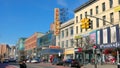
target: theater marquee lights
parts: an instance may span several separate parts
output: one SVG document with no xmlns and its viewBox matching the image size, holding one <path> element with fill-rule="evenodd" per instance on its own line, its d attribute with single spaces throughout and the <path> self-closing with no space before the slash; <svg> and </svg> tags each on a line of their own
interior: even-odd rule
<svg viewBox="0 0 120 68">
<path fill-rule="evenodd" d="M 59 15 L 60 17 L 59 12 L 59 8 L 55 8 L 54 15 L 54 27 L 55 25 L 54 31 L 54 35 L 59 35 L 60 31 L 60 26 Z"/>
</svg>

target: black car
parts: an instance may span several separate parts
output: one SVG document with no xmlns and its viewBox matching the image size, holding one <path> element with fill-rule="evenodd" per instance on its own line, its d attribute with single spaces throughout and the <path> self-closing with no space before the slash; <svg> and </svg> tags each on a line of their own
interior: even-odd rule
<svg viewBox="0 0 120 68">
<path fill-rule="evenodd" d="M 68 59 L 64 61 L 63 65 L 66 66 L 72 67 L 76 67 L 80 68 L 80 64 L 78 60 L 74 59 Z"/>
</svg>

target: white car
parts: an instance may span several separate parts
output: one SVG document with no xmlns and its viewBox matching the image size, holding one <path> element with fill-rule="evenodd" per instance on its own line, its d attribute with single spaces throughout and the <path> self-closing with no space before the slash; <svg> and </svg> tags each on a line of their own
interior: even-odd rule
<svg viewBox="0 0 120 68">
<path fill-rule="evenodd" d="M 40 60 L 34 59 L 30 61 L 32 62 L 30 63 L 38 63 L 39 61 Z"/>
<path fill-rule="evenodd" d="M 30 63 L 30 60 L 25 61 L 28 63 Z"/>
</svg>

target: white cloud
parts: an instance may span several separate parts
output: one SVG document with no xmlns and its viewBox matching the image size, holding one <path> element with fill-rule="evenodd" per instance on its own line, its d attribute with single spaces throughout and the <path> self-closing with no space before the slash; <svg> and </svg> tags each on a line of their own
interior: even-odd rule
<svg viewBox="0 0 120 68">
<path fill-rule="evenodd" d="M 62 6 L 65 7 L 67 7 L 67 2 L 66 4 L 65 0 L 57 0 L 57 3 Z"/>
</svg>

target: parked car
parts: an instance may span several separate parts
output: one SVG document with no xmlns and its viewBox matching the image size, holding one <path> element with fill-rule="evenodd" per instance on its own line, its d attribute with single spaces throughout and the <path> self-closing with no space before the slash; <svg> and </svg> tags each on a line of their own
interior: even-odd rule
<svg viewBox="0 0 120 68">
<path fill-rule="evenodd" d="M 4 63 L 8 63 L 9 61 L 8 57 L 7 59 L 6 57 L 3 62 Z"/>
<path fill-rule="evenodd" d="M 65 66 L 73 67 L 77 67 L 80 68 L 80 64 L 78 60 L 74 59 L 66 59 L 63 64 Z"/>
<path fill-rule="evenodd" d="M 11 58 L 10 57 L 9 62 L 15 62 L 17 61 L 13 58 Z"/>
<path fill-rule="evenodd" d="M 31 60 L 31 63 L 39 63 L 41 61 L 38 59 L 35 59 Z"/>
<path fill-rule="evenodd" d="M 25 62 L 30 63 L 31 61 L 29 59 Z"/>
</svg>

